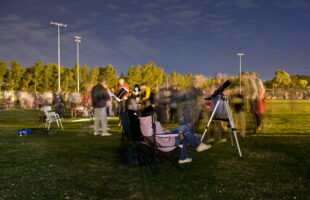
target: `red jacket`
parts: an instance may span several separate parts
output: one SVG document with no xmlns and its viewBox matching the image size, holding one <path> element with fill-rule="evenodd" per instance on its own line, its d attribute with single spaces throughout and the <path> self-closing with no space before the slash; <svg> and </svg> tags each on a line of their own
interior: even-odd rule
<svg viewBox="0 0 310 200">
<path fill-rule="evenodd" d="M 119 86 L 115 88 L 115 90 L 114 94 L 117 95 L 121 88 L 125 88 L 129 91 L 129 87 L 125 82 L 123 85 L 119 85 Z M 129 96 L 129 92 L 121 99 L 121 101 L 125 101 L 128 97 Z"/>
</svg>

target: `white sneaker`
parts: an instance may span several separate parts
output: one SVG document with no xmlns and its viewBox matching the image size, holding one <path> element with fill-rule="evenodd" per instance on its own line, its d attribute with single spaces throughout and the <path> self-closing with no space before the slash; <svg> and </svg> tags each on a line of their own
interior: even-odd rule
<svg viewBox="0 0 310 200">
<path fill-rule="evenodd" d="M 180 164 L 188 163 L 192 162 L 192 158 L 186 158 L 188 159 L 180 160 L 177 162 Z"/>
<path fill-rule="evenodd" d="M 95 132 L 94 133 L 95 136 L 100 135 L 99 133 Z"/>
<path fill-rule="evenodd" d="M 113 134 L 107 133 L 102 133 L 101 136 L 111 136 Z"/>
<path fill-rule="evenodd" d="M 211 145 L 206 144 L 202 143 L 200 143 L 200 144 L 196 149 L 197 152 L 201 152 L 211 148 Z"/>
</svg>

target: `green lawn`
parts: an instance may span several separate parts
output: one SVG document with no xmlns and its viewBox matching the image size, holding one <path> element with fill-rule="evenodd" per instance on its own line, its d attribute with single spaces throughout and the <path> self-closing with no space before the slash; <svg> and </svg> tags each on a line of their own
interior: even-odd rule
<svg viewBox="0 0 310 200">
<path fill-rule="evenodd" d="M 211 150 L 199 153 L 193 151 L 189 153 L 193 159 L 192 163 L 183 165 L 178 169 L 166 162 L 140 167 L 129 167 L 121 164 L 120 159 L 121 135 L 115 119 L 110 119 L 110 125 L 113 136 L 109 137 L 91 136 L 90 122 L 72 122 L 72 120 L 65 120 L 64 124 L 65 130 L 61 131 L 53 125 L 51 133 L 39 130 L 26 137 L 17 137 L 17 130 L 21 128 L 38 128 L 43 126 L 38 120 L 38 111 L 32 110 L 16 110 L 12 111 L 0 110 L 0 199 L 105 199 L 157 199 L 162 200 L 175 199 L 254 199 L 277 199 L 310 199 L 310 136 L 309 117 L 310 112 L 309 101 L 268 101 L 264 122 L 267 123 L 260 135 L 243 138 L 239 138 L 244 157 L 239 159 L 236 149 L 225 143 L 215 144 Z M 173 156 L 177 159 L 177 155 L 171 154 Z"/>
</svg>

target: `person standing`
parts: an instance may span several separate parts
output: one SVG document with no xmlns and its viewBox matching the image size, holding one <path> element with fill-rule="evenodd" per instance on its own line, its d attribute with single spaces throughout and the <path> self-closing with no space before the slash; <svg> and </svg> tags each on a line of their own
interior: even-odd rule
<svg viewBox="0 0 310 200">
<path fill-rule="evenodd" d="M 69 100 L 71 109 L 71 118 L 73 118 L 77 117 L 78 111 L 78 107 L 80 106 L 82 98 L 81 99 L 81 94 L 77 92 L 71 92 L 69 96 Z"/>
<path fill-rule="evenodd" d="M 107 114 L 106 110 L 107 102 L 108 101 L 110 100 L 110 96 L 108 92 L 105 79 L 100 79 L 99 84 L 98 84 L 92 88 L 91 93 L 92 104 L 94 108 L 94 118 L 95 116 L 94 125 L 94 135 L 100 135 L 99 131 L 101 125 L 101 129 L 102 131 L 101 136 L 111 136 L 111 134 L 107 132 Z"/>
<path fill-rule="evenodd" d="M 261 79 L 258 78 L 256 73 L 252 72 L 250 72 L 248 78 L 249 84 L 248 92 L 249 92 L 250 112 L 253 116 L 254 126 L 254 134 L 261 130 L 262 126 L 262 114 L 265 110 L 265 103 L 264 101 L 265 89 L 261 80 Z"/>
<path fill-rule="evenodd" d="M 122 78 L 121 77 L 118 81 L 118 85 L 115 89 L 114 95 L 115 93 L 116 97 L 119 93 L 123 93 L 121 94 L 121 98 L 119 102 L 118 103 L 118 113 L 116 113 L 120 116 L 124 111 L 125 113 L 125 102 L 128 98 L 129 94 L 129 86 L 126 84 L 124 79 Z"/>
<path fill-rule="evenodd" d="M 55 112 L 60 116 L 58 117 L 62 118 L 64 117 L 63 112 L 64 114 L 63 110 L 64 102 L 63 98 L 62 93 L 63 92 L 60 91 L 56 92 L 53 96 L 53 102 L 55 106 Z"/>
<path fill-rule="evenodd" d="M 264 99 L 265 95 L 265 89 L 262 81 L 258 76 L 255 81 L 256 81 L 257 91 L 257 95 L 255 111 L 254 117 L 255 116 L 256 127 L 255 134 L 257 131 L 261 131 L 262 127 L 262 119 L 263 114 L 265 111 L 265 103 Z"/>
<path fill-rule="evenodd" d="M 174 85 L 171 91 L 170 104 L 169 113 L 169 117 L 170 123 L 177 123 L 178 121 L 178 117 L 177 113 L 178 103 L 177 98 L 180 96 L 181 92 L 180 94 L 180 89 L 178 85 L 175 86 Z"/>
<path fill-rule="evenodd" d="M 246 122 L 245 113 L 245 98 L 241 91 L 241 94 L 240 91 L 240 86 L 238 86 L 233 89 L 233 91 L 230 101 L 232 107 L 233 113 L 233 118 L 236 126 L 240 135 L 244 137 L 245 135 Z"/>
<path fill-rule="evenodd" d="M 140 86 L 141 92 L 141 99 L 142 109 L 143 109 L 149 106 L 150 105 L 152 105 L 151 89 L 151 88 L 146 85 L 146 83 L 142 83 Z"/>
</svg>

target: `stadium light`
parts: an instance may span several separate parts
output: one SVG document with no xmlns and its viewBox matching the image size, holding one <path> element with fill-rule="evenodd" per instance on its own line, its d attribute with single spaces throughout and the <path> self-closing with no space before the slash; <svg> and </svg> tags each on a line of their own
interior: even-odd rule
<svg viewBox="0 0 310 200">
<path fill-rule="evenodd" d="M 55 22 L 50 21 L 50 24 L 53 25 L 57 26 L 58 30 L 58 93 L 61 89 L 60 84 L 60 27 L 62 27 L 66 28 L 67 26 L 66 24 Z"/>
<path fill-rule="evenodd" d="M 237 57 L 238 55 L 240 57 L 240 63 L 239 67 L 240 73 L 240 78 L 239 83 L 240 87 L 239 90 L 241 95 L 241 86 L 242 88 L 241 83 L 241 78 L 242 76 L 241 74 L 242 70 L 241 72 L 242 66 L 242 58 L 241 57 L 245 55 L 244 53 L 237 53 Z"/>
<path fill-rule="evenodd" d="M 80 68 L 79 57 L 79 43 L 81 43 L 81 38 L 82 37 L 78 36 L 73 37 L 75 38 L 75 41 L 77 45 L 77 90 L 78 94 L 80 90 L 79 83 L 79 72 Z"/>
</svg>

